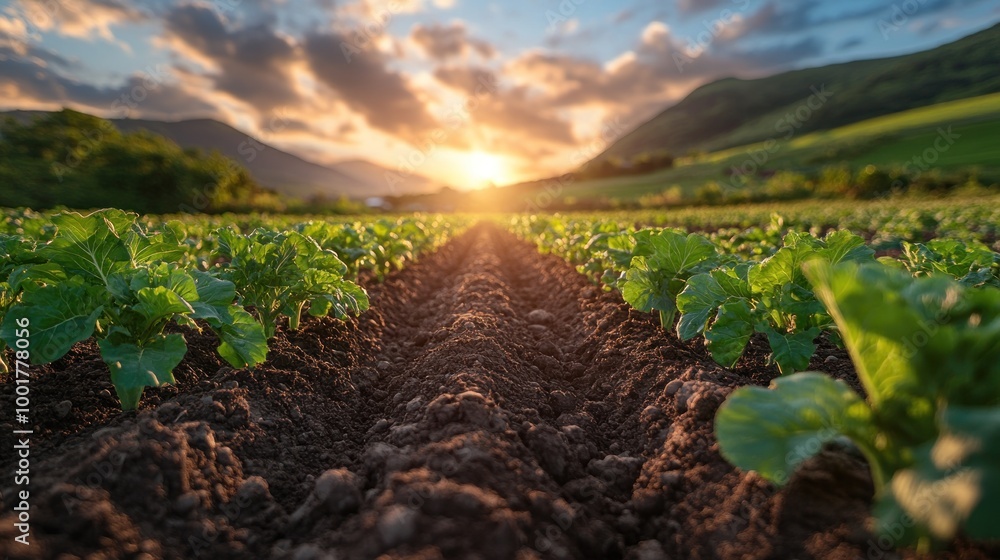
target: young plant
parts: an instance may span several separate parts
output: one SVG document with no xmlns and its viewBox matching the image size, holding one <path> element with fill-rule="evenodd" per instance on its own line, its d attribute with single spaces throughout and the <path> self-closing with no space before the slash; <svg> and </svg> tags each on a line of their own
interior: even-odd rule
<svg viewBox="0 0 1000 560">
<path fill-rule="evenodd" d="M 742 355 L 751 336 L 756 332 L 766 334 L 772 351 L 771 359 L 783 375 L 806 369 L 816 349 L 815 340 L 822 331 L 831 331 L 834 327 L 832 320 L 814 294 L 802 270 L 802 264 L 811 259 L 822 258 L 832 263 L 847 262 L 873 262 L 874 251 L 866 246 L 863 239 L 845 230 L 831 232 L 825 239 L 819 239 L 807 233 L 790 233 L 785 236 L 783 247 L 772 256 L 759 263 L 743 263 L 730 267 L 724 267 L 691 277 L 676 301 L 682 315 L 677 327 L 678 336 L 684 341 L 703 334 L 709 351 L 715 361 L 727 367 L 733 366 Z"/>
<path fill-rule="evenodd" d="M 677 313 L 676 297 L 684 288 L 688 279 L 696 274 L 710 271 L 724 260 L 711 241 L 697 234 L 688 234 L 668 229 L 659 231 L 653 230 L 641 230 L 634 234 L 635 243 L 630 266 L 619 285 L 624 300 L 633 307 L 643 312 L 658 311 L 663 328 L 668 329 L 672 327 Z"/>
<path fill-rule="evenodd" d="M 981 242 L 941 238 L 932 240 L 925 244 L 902 242 L 903 253 L 898 260 L 890 257 L 884 257 L 879 260 L 887 265 L 902 267 L 916 276 L 926 276 L 936 274 L 942 274 L 950 276 L 969 286 L 979 287 L 987 285 L 1000 288 L 1000 254 L 994 252 L 987 246 Z"/>
<path fill-rule="evenodd" d="M 359 314 L 369 308 L 368 296 L 362 287 L 344 278 L 348 268 L 334 252 L 322 249 L 314 240 L 298 232 L 276 232 L 258 229 L 245 236 L 228 227 L 218 231 L 219 254 L 228 261 L 219 274 L 222 278 L 233 283 L 242 304 L 253 307 L 267 339 L 273 338 L 281 315 L 288 317 L 289 329 L 298 329 L 302 314 L 308 304 L 308 314 L 318 317 L 331 314 L 340 319 Z"/>
<path fill-rule="evenodd" d="M 925 550 L 962 532 L 975 540 L 1000 538 L 1000 421 L 1000 289 L 971 289 L 945 277 L 913 278 L 909 273 L 877 264 L 844 263 L 835 267 L 817 260 L 806 265 L 806 275 L 839 327 L 868 397 L 866 401 L 842 382 L 811 371 L 777 379 L 770 389 L 748 386 L 735 391 L 716 414 L 716 434 L 723 456 L 739 468 L 753 471 L 778 484 L 785 483 L 800 463 L 818 452 L 824 442 L 850 440 L 866 457 L 876 489 L 874 513 L 876 531 Z"/>
<path fill-rule="evenodd" d="M 175 382 L 171 371 L 186 355 L 186 341 L 180 333 L 166 334 L 163 329 L 171 321 L 197 328 L 194 319 L 205 319 L 221 340 L 220 355 L 236 368 L 257 364 L 265 358 L 266 346 L 263 334 L 246 311 L 234 304 L 234 287 L 228 282 L 196 276 L 167 262 L 179 259 L 186 250 L 168 233 L 148 233 L 136 223 L 137 215 L 117 210 L 104 210 L 85 216 L 68 211 L 52 218 L 58 230 L 53 239 L 36 251 L 44 263 L 19 266 L 9 276 L 8 285 L 21 299 L 8 310 L 0 327 L 0 338 L 11 344 L 16 338 L 18 320 L 26 318 L 30 321 L 31 361 L 36 364 L 48 363 L 63 357 L 76 343 L 96 336 L 102 358 L 110 369 L 112 382 L 125 410 L 136 409 L 144 388 Z"/>
</svg>

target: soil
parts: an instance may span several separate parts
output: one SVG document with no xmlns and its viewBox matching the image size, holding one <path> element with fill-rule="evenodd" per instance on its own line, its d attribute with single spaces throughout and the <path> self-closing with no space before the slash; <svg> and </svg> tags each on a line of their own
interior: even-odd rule
<svg viewBox="0 0 1000 560">
<path fill-rule="evenodd" d="M 845 451 L 824 450 L 779 490 L 754 474 L 739 472 L 722 459 L 712 433 L 715 411 L 733 389 L 749 383 L 765 385 L 778 374 L 766 361 L 766 341 L 754 340 L 746 357 L 731 371 L 717 366 L 698 343 L 684 343 L 660 328 L 655 317 L 630 310 L 617 295 L 603 292 L 557 257 L 540 255 L 533 246 L 492 225 L 481 224 L 379 284 L 368 284 L 373 308 L 355 320 L 309 319 L 297 333 L 280 330 L 265 365 L 235 371 L 218 360 L 211 332 L 184 331 L 191 351 L 175 372 L 177 385 L 146 391 L 138 412 L 121 413 L 105 368 L 92 344 L 81 344 L 57 363 L 35 368 L 31 384 L 31 546 L 15 544 L 13 479 L 4 474 L 0 553 L 13 558 L 271 558 L 275 559 L 458 558 L 504 559 L 561 558 L 898 558 L 865 528 L 873 488 L 865 463 Z M 847 354 L 824 343 L 812 366 L 858 385 Z M 1000 551 L 959 543 L 940 557 L 991 558 Z M 14 383 L 8 378 L 1 386 L 6 411 L 13 409 Z M 11 450 L 13 424 L 4 414 L 3 448 Z M 14 473 L 17 458 L 4 452 L 0 472 Z"/>
</svg>

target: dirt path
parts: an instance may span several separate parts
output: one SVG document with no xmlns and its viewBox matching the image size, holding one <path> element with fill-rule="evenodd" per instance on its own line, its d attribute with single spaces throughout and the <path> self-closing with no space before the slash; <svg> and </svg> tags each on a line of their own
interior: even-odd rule
<svg viewBox="0 0 1000 560">
<path fill-rule="evenodd" d="M 680 344 L 649 317 L 629 310 L 615 294 L 603 294 L 557 257 L 545 256 L 492 225 L 481 225 L 372 289 L 373 310 L 351 323 L 310 319 L 298 333 L 280 333 L 268 363 L 254 371 L 232 371 L 213 358 L 211 335 L 186 334 L 193 351 L 177 372 L 178 387 L 149 391 L 139 414 L 119 414 L 95 348 L 84 345 L 40 374 L 33 386 L 38 423 L 32 479 L 33 546 L 22 550 L 11 545 L 12 517 L 0 519 L 0 552 L 16 557 L 86 556 L 100 550 L 109 558 L 456 558 L 852 558 L 886 554 L 862 527 L 872 489 L 863 463 L 845 455 L 824 455 L 780 493 L 754 476 L 736 472 L 719 457 L 711 429 L 715 411 L 731 390 L 749 379 L 715 366 L 698 346 Z M 769 377 L 753 355 L 737 370 L 763 382 Z M 988 557 L 988 552 L 962 549 L 960 557 Z M 12 472 L 14 461 L 4 454 L 2 472 Z M 14 390 L 5 382 L 2 395 L 9 400 Z"/>
</svg>

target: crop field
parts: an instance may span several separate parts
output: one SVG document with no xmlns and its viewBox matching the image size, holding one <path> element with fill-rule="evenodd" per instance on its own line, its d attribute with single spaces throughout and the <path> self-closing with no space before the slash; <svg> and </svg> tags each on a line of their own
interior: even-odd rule
<svg viewBox="0 0 1000 560">
<path fill-rule="evenodd" d="M 3 471 L 14 472 L 30 457 L 23 479 L 3 481 L 2 553 L 19 558 L 634 558 L 997 558 L 1000 504 L 1000 203 L 994 198 L 899 203 L 801 203 L 656 212 L 550 215 L 424 215 L 374 218 L 237 215 L 142 216 L 114 209 L 89 213 L 6 211 L 0 224 L 0 331 L 4 440 Z M 29 489 L 32 546 L 15 549 L 22 496 Z"/>
</svg>

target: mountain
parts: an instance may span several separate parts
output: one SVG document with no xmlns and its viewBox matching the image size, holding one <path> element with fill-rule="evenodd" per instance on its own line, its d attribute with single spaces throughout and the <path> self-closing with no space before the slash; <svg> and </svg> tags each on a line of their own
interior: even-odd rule
<svg viewBox="0 0 1000 560">
<path fill-rule="evenodd" d="M 349 160 L 339 162 L 334 166 L 337 170 L 367 184 L 380 185 L 386 190 L 383 194 L 398 195 L 429 192 L 439 189 L 439 185 L 428 178 L 418 175 L 403 175 L 387 169 L 381 166 L 365 160 Z"/>
<path fill-rule="evenodd" d="M 772 139 L 780 140 L 808 132 L 826 130 L 876 117 L 943 102 L 1000 92 L 1000 24 L 953 43 L 919 53 L 889 58 L 851 62 L 788 72 L 764 78 L 749 80 L 726 78 L 698 88 L 681 101 L 621 138 L 591 162 L 601 162 L 613 157 L 629 160 L 643 152 L 665 151 L 678 156 L 698 151 L 714 151 Z"/>
<path fill-rule="evenodd" d="M 210 119 L 198 119 L 172 122 L 132 119 L 109 119 L 120 131 L 127 133 L 144 130 L 166 137 L 184 148 L 195 148 L 207 151 L 214 150 L 244 166 L 259 184 L 286 195 L 303 199 L 319 196 L 331 199 L 343 196 L 358 198 L 395 194 L 428 192 L 434 186 L 429 179 L 416 175 L 411 175 L 392 186 L 384 177 L 387 172 L 399 177 L 394 172 L 370 162 L 357 160 L 331 166 L 319 165 L 254 139 L 246 133 L 221 122 Z M 43 111 L 13 111 L 1 114 L 23 121 L 42 115 Z"/>
</svg>

